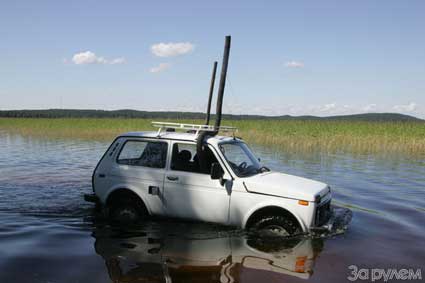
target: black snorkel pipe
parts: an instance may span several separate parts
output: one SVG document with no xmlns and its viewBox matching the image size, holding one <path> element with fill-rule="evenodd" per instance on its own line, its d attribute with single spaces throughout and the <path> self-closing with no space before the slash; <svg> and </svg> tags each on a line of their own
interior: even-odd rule
<svg viewBox="0 0 425 283">
<path fill-rule="evenodd" d="M 212 99 L 214 88 L 215 80 L 216 76 L 217 64 L 218 64 L 216 60 L 213 65 L 213 69 L 211 79 L 209 94 L 208 102 L 207 107 L 207 113 L 205 123 L 205 125 L 209 125 L 210 119 L 210 112 Z"/>
<path fill-rule="evenodd" d="M 222 108 L 224 92 L 226 80 L 228 65 L 230 51 L 231 41 L 231 36 L 226 36 L 225 38 L 225 42 L 223 60 L 222 64 L 220 81 L 219 85 L 217 101 L 216 110 L 215 131 L 213 136 L 217 134 L 221 123 L 222 115 Z"/>
<path fill-rule="evenodd" d="M 225 85 L 229 58 L 231 41 L 231 36 L 226 36 L 225 41 L 224 52 L 222 66 L 220 79 L 218 93 L 216 108 L 216 116 L 214 130 L 213 132 L 203 131 L 200 132 L 197 139 L 197 154 L 201 170 L 206 173 L 209 173 L 206 164 L 205 156 L 203 147 L 204 141 L 207 136 L 214 136 L 218 134 L 219 128 L 221 123 L 222 113 L 222 107 Z M 211 100 L 213 91 L 213 87 L 215 79 L 215 74 L 217 63 L 218 62 L 214 62 L 213 77 L 211 82 L 207 114 L 206 126 L 209 124 Z"/>
</svg>

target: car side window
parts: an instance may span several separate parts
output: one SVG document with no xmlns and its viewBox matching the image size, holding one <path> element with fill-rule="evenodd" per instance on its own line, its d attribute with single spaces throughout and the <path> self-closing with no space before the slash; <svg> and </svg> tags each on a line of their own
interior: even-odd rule
<svg viewBox="0 0 425 283">
<path fill-rule="evenodd" d="M 122 149 L 117 159 L 117 163 L 126 165 L 139 166 L 154 168 L 165 168 L 166 163 L 167 149 L 167 143 L 163 142 L 151 141 L 141 141 L 129 140 L 124 144 Z"/>
<path fill-rule="evenodd" d="M 175 143 L 173 146 L 171 164 L 171 170 L 190 172 L 197 173 L 206 174 L 210 174 L 211 166 L 213 162 L 218 162 L 215 156 L 207 146 L 205 152 L 205 168 L 203 169 L 201 168 L 198 156 L 197 157 L 196 144 Z"/>
</svg>

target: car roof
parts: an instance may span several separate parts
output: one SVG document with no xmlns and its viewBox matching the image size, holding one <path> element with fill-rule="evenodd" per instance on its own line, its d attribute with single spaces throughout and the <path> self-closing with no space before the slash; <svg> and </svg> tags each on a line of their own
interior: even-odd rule
<svg viewBox="0 0 425 283">
<path fill-rule="evenodd" d="M 198 135 L 194 133 L 180 132 L 161 132 L 159 136 L 157 131 L 139 131 L 135 132 L 128 132 L 121 135 L 119 137 L 132 138 L 130 137 L 137 138 L 152 138 L 168 140 L 178 140 L 191 141 L 196 142 Z M 220 136 L 216 135 L 216 136 L 208 138 L 208 141 L 217 143 L 225 141 L 233 141 L 234 139 L 233 137 L 225 136 Z"/>
</svg>

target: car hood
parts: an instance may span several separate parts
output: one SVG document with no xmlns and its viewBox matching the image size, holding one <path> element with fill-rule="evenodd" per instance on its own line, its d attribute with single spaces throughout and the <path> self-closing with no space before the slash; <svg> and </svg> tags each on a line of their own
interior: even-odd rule
<svg viewBox="0 0 425 283">
<path fill-rule="evenodd" d="M 246 189 L 250 192 L 271 195 L 282 197 L 306 200 L 309 201 L 314 201 L 316 195 L 320 195 L 322 197 L 327 194 L 330 190 L 327 184 L 317 181 L 296 176 L 275 172 L 268 172 L 248 177 L 243 179 Z"/>
</svg>

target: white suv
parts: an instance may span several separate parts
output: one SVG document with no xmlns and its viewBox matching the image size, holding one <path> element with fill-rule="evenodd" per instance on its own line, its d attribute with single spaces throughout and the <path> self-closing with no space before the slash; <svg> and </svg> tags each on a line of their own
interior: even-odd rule
<svg viewBox="0 0 425 283">
<path fill-rule="evenodd" d="M 168 127 L 166 131 L 150 132 L 130 132 L 116 138 L 100 160 L 94 171 L 92 179 L 94 195 L 86 195 L 86 200 L 100 203 L 111 218 L 118 221 L 131 222 L 150 216 L 163 216 L 217 223 L 258 230 L 268 233 L 287 235 L 310 231 L 320 227 L 329 228 L 331 216 L 331 192 L 329 186 L 321 182 L 273 171 L 262 165 L 249 148 L 241 138 L 222 136 L 206 136 L 203 145 L 202 167 L 197 149 L 198 132 L 176 132 Z"/>
</svg>

